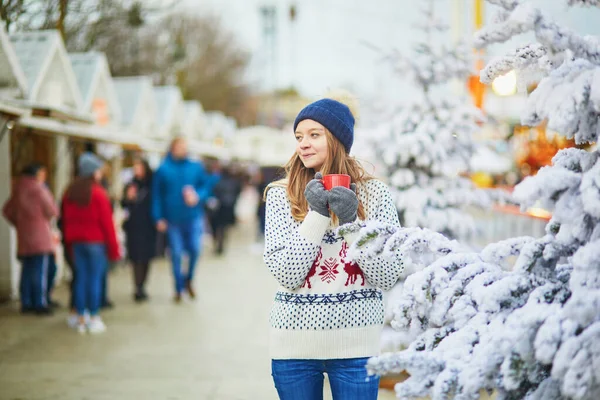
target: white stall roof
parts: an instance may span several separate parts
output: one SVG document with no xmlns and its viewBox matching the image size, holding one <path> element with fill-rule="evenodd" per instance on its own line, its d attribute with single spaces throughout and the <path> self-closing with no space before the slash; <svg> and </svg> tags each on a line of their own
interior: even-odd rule
<svg viewBox="0 0 600 400">
<path fill-rule="evenodd" d="M 73 107 L 77 109 L 81 108 L 82 101 L 80 92 L 76 82 L 75 76 L 67 55 L 61 36 L 57 30 L 42 30 L 38 31 L 21 32 L 10 35 L 10 39 L 29 86 L 28 98 L 35 101 L 43 84 L 47 82 L 47 74 L 52 73 L 64 80 L 69 89 Z M 59 74 L 51 70 L 51 65 L 57 56 L 61 70 Z"/>
<path fill-rule="evenodd" d="M 102 53 L 94 52 L 90 52 L 88 53 L 70 53 L 69 56 L 81 93 L 85 103 L 88 103 L 87 99 L 91 98 L 95 81 L 97 81 L 101 72 Z"/>
<path fill-rule="evenodd" d="M 122 123 L 127 126 L 131 125 L 134 122 L 136 114 L 142 105 L 143 96 L 146 89 L 152 89 L 152 79 L 146 76 L 136 76 L 134 77 L 123 77 L 113 78 L 116 93 L 121 109 L 121 115 Z"/>
<path fill-rule="evenodd" d="M 199 139 L 205 130 L 205 121 L 203 109 L 201 103 L 197 101 L 184 101 L 184 115 L 183 128 L 182 130 L 184 135 L 193 137 Z"/>
<path fill-rule="evenodd" d="M 107 59 L 104 53 L 98 52 L 89 52 L 85 53 L 70 53 L 69 56 L 84 103 L 84 108 L 89 111 L 92 107 L 92 103 L 98 92 L 102 92 L 108 101 L 110 110 L 112 115 L 115 120 L 120 120 L 120 106 L 118 102 Z M 105 85 L 101 89 L 100 85 Z"/>
<path fill-rule="evenodd" d="M 201 103 L 197 101 L 185 101 L 184 103 L 185 111 L 185 115 L 186 119 L 189 117 L 196 118 L 197 115 L 201 115 L 203 113 L 203 109 Z"/>
<path fill-rule="evenodd" d="M 154 87 L 154 91 L 158 113 L 157 121 L 160 129 L 171 126 L 175 122 L 174 120 L 177 116 L 178 109 L 183 101 L 181 90 L 176 86 L 168 85 L 170 86 L 160 86 Z"/>
<path fill-rule="evenodd" d="M 5 24 L 0 20 L 0 89 L 17 89 L 19 97 L 23 97 L 26 96 L 28 84 L 27 79 L 19 63 L 17 56 L 8 36 L 5 31 Z"/>
</svg>

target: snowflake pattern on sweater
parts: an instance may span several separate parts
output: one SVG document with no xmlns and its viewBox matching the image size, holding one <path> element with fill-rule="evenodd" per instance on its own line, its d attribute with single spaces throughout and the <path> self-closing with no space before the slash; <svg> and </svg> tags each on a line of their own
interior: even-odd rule
<svg viewBox="0 0 600 400">
<path fill-rule="evenodd" d="M 382 289 L 387 290 L 393 286 L 404 269 L 401 259 L 387 259 L 383 257 L 368 257 L 362 254 L 355 260 L 349 259 L 348 250 L 353 238 L 339 236 L 329 217 L 310 211 L 303 222 L 295 221 L 291 214 L 291 207 L 284 187 L 275 186 L 268 191 L 267 202 L 264 261 L 281 286 L 276 295 L 270 318 L 271 326 L 277 335 L 285 335 L 285 331 L 320 331 L 331 336 L 331 343 L 336 343 L 335 336 L 345 330 L 377 328 L 383 324 L 383 312 Z M 370 180 L 358 190 L 359 198 L 364 206 L 368 220 L 399 226 L 398 216 L 388 188 L 382 181 Z M 319 349 L 308 349 L 299 356 L 307 358 L 320 358 Z M 348 353 L 341 349 L 328 350 L 328 354 L 342 358 Z M 286 354 L 286 349 L 275 349 L 275 354 Z M 369 347 L 378 348 L 378 338 L 375 343 Z"/>
</svg>

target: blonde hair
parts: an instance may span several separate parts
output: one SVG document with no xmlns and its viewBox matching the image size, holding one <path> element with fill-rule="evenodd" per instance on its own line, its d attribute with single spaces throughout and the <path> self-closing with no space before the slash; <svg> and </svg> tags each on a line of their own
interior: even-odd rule
<svg viewBox="0 0 600 400">
<path fill-rule="evenodd" d="M 294 219 L 302 222 L 307 215 L 309 206 L 304 194 L 306 186 L 314 177 L 317 171 L 311 168 L 306 168 L 296 151 L 284 167 L 285 173 L 285 178 L 270 185 L 265 191 L 265 198 L 269 188 L 273 186 L 286 187 L 286 192 L 291 204 L 291 213 Z M 325 128 L 328 147 L 328 155 L 320 171 L 323 175 L 332 174 L 345 174 L 351 176 L 351 181 L 357 185 L 357 192 L 369 180 L 374 179 L 364 169 L 358 160 L 348 154 L 342 144 L 329 130 Z M 336 91 L 326 97 L 347 105 L 356 120 L 358 115 L 358 109 L 355 98 L 347 92 Z M 359 201 L 358 214 L 359 218 L 366 219 L 366 213 L 364 205 Z M 337 224 L 337 217 L 332 214 L 333 221 Z"/>
</svg>

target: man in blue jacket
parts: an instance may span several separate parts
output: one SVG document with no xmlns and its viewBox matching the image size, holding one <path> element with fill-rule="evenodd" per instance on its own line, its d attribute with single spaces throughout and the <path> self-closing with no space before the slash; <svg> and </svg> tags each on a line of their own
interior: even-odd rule
<svg viewBox="0 0 600 400">
<path fill-rule="evenodd" d="M 169 152 L 162 164 L 154 175 L 153 183 L 152 212 L 158 231 L 165 232 L 169 244 L 175 287 L 175 301 L 180 303 L 183 292 L 186 288 L 191 298 L 196 297 L 192 284 L 195 268 L 200 252 L 203 227 L 203 204 L 211 195 L 212 183 L 202 164 L 188 158 L 187 141 L 180 136 L 172 141 Z M 187 252 L 189 264 L 186 277 L 182 271 L 182 253 Z"/>
</svg>

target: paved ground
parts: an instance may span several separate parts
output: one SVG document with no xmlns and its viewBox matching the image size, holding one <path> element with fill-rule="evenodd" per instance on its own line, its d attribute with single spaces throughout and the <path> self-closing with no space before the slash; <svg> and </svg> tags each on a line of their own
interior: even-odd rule
<svg viewBox="0 0 600 400">
<path fill-rule="evenodd" d="M 152 297 L 148 304 L 138 305 L 131 300 L 130 270 L 121 268 L 111 275 L 110 292 L 116 308 L 103 314 L 109 331 L 99 336 L 81 336 L 66 327 L 64 309 L 55 316 L 46 318 L 26 317 L 16 314 L 16 305 L 0 307 L 0 399 L 15 400 L 53 399 L 60 400 L 180 399 L 217 400 L 263 400 L 278 399 L 271 380 L 267 346 L 268 313 L 276 285 L 264 266 L 259 251 L 251 251 L 252 226 L 243 226 L 233 233 L 233 243 L 225 257 L 215 258 L 207 251 L 199 266 L 196 282 L 198 295 L 197 301 L 174 305 L 171 300 L 171 278 L 165 262 L 155 262 L 150 278 L 149 292 Z M 66 305 L 65 287 L 59 289 L 58 299 Z M 391 394 L 382 392 L 380 399 L 394 398 Z"/>
</svg>

